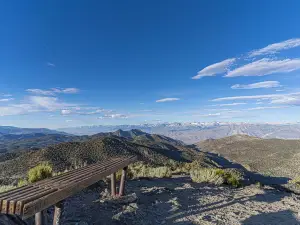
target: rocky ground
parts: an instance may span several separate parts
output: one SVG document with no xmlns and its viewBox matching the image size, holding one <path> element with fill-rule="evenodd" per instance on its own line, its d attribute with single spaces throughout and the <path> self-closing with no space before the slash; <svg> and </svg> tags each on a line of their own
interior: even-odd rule
<svg viewBox="0 0 300 225">
<path fill-rule="evenodd" d="M 110 199 L 105 191 L 105 186 L 99 186 L 87 189 L 66 200 L 63 224 L 70 225 L 86 225 L 99 224 L 103 225 L 112 224 L 132 224 L 136 225 L 145 224 L 176 224 L 180 225 L 195 224 L 245 225 L 256 224 L 272 225 L 283 224 L 300 224 L 300 196 L 289 193 L 277 191 L 272 188 L 268 187 L 261 188 L 253 185 L 242 188 L 235 189 L 225 186 L 218 186 L 192 183 L 189 178 L 180 176 L 172 178 L 132 180 L 127 183 L 126 196 L 115 200 Z M 51 224 L 50 218 L 52 218 L 52 209 L 48 210 L 49 224 Z"/>
</svg>

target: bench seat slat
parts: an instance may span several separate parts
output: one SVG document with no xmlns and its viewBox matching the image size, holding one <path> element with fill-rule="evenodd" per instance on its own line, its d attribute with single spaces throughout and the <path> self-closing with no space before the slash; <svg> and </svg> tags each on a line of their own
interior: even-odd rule
<svg viewBox="0 0 300 225">
<path fill-rule="evenodd" d="M 112 167 L 99 174 L 94 175 L 91 177 L 80 181 L 76 183 L 71 184 L 60 190 L 48 195 L 37 200 L 24 205 L 24 210 L 22 216 L 23 219 L 29 218 L 37 212 L 39 212 L 72 195 L 76 193 L 93 184 L 103 178 L 125 167 L 136 160 L 135 156 L 134 158 L 128 158 L 118 165 L 119 166 Z"/>
<path fill-rule="evenodd" d="M 0 213 L 20 215 L 24 220 L 25 219 L 53 205 L 78 192 L 100 180 L 111 174 L 116 172 L 121 169 L 136 161 L 137 158 L 133 156 L 121 157 L 108 159 L 101 163 L 97 163 L 67 172 L 63 174 L 22 187 L 0 194 Z"/>
</svg>

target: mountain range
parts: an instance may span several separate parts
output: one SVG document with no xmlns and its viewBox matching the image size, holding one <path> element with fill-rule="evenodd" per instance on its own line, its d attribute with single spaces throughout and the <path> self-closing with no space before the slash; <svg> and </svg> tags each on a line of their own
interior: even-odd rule
<svg viewBox="0 0 300 225">
<path fill-rule="evenodd" d="M 138 129 L 145 132 L 153 134 L 160 134 L 175 139 L 180 140 L 188 144 L 193 144 L 203 140 L 212 139 L 216 139 L 239 134 L 252 136 L 261 138 L 300 139 L 300 123 L 288 124 L 248 123 L 223 123 L 219 122 L 209 123 L 193 122 L 195 123 L 162 123 L 152 124 L 130 125 L 110 125 L 84 126 L 78 127 L 57 129 L 60 131 L 76 135 L 90 135 L 102 132 L 112 132 L 121 129 L 126 131 L 127 130 Z"/>
</svg>

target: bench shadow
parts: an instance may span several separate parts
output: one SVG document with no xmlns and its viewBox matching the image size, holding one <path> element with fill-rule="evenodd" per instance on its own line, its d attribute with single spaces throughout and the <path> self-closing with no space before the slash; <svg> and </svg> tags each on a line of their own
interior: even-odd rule
<svg viewBox="0 0 300 225">
<path fill-rule="evenodd" d="M 297 219 L 294 214 L 291 210 L 286 210 L 282 211 L 269 213 L 262 213 L 258 215 L 253 216 L 247 219 L 242 222 L 243 225 L 263 225 L 267 224 L 278 225 L 283 225 L 287 224 L 292 225 L 299 225 L 300 223 Z"/>
</svg>

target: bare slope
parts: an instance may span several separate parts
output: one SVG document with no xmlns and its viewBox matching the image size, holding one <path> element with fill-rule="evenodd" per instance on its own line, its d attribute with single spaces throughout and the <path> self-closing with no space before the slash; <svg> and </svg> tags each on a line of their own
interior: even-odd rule
<svg viewBox="0 0 300 225">
<path fill-rule="evenodd" d="M 251 137 L 244 135 L 237 135 L 214 140 L 207 140 L 196 144 L 202 151 L 218 153 L 226 158 L 250 168 L 253 171 L 257 171 L 261 173 L 276 176 L 280 176 L 293 178 L 300 175 L 300 140 L 265 139 Z"/>
</svg>

